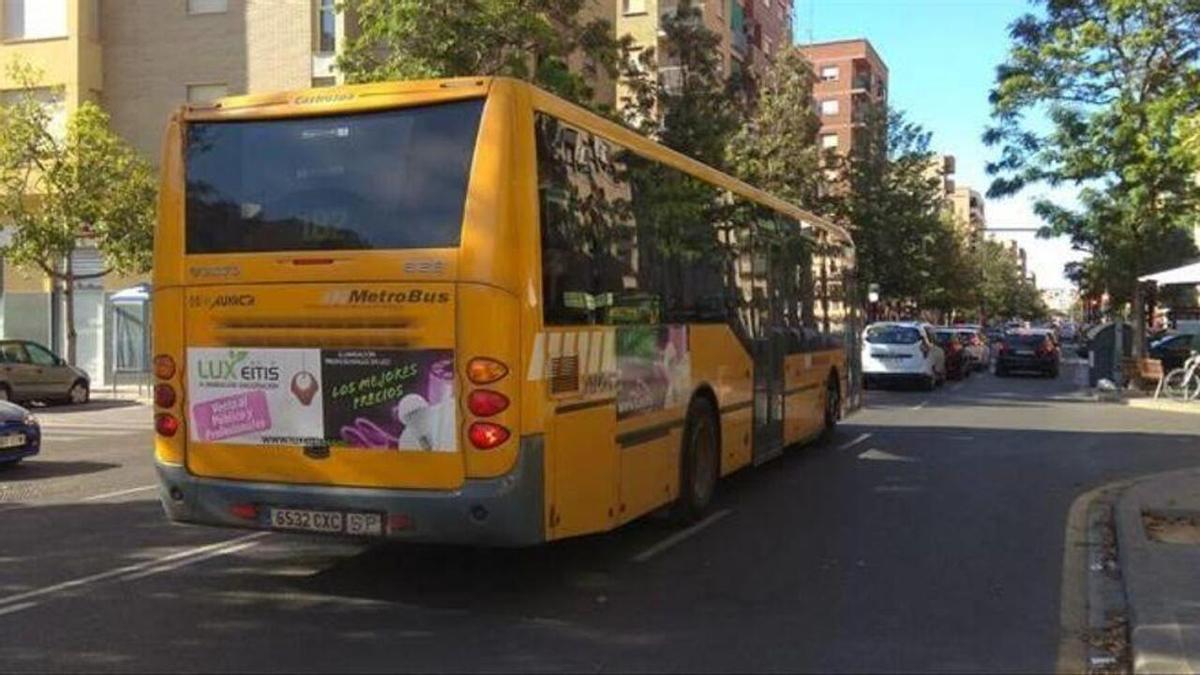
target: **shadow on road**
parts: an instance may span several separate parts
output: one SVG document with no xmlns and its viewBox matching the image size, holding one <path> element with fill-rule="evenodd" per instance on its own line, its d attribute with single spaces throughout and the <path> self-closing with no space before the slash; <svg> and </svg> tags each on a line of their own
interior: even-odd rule
<svg viewBox="0 0 1200 675">
<path fill-rule="evenodd" d="M 70 476 L 78 476 L 100 472 L 120 467 L 113 463 L 89 461 L 60 461 L 39 459 L 35 456 L 24 460 L 17 464 L 9 466 L 0 466 L 0 483 L 6 483 L 37 480 Z"/>
</svg>

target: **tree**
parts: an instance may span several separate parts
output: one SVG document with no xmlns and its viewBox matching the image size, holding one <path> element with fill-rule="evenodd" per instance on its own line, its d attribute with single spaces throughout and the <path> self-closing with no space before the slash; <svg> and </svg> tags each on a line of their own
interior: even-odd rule
<svg viewBox="0 0 1200 675">
<path fill-rule="evenodd" d="M 964 249 L 956 243 L 954 228 L 944 216 L 944 199 L 939 187 L 939 177 L 930 171 L 935 155 L 930 149 L 931 134 L 896 111 L 890 111 L 881 105 L 867 108 L 862 129 L 849 154 L 835 162 L 842 179 L 832 190 L 833 212 L 852 225 L 858 253 L 858 277 L 868 283 L 879 283 L 882 296 L 891 304 L 915 304 L 920 307 L 948 309 L 961 301 L 956 288 L 946 287 L 957 279 L 961 263 L 958 259 Z"/>
<path fill-rule="evenodd" d="M 11 63 L 8 78 L 20 84 L 21 96 L 0 110 L 0 220 L 9 237 L 0 251 L 13 264 L 34 267 L 46 274 L 64 295 L 67 361 L 76 362 L 76 337 L 73 294 L 77 282 L 113 274 L 140 274 L 150 270 L 155 212 L 156 181 L 151 169 L 141 157 L 109 128 L 108 115 L 96 104 L 84 101 L 69 117 L 61 133 L 54 129 L 51 112 L 37 100 L 35 93 L 41 75 L 25 63 Z M 99 272 L 81 273 L 73 267 L 73 253 L 83 245 L 96 247 L 105 267 Z"/>
<path fill-rule="evenodd" d="M 527 80 L 581 105 L 591 105 L 592 91 L 589 80 L 601 73 L 617 76 L 623 41 L 613 37 L 612 24 L 604 18 L 589 18 L 588 9 L 595 0 L 359 0 L 346 0 L 342 10 L 353 12 L 361 32 L 349 41 L 336 66 L 352 82 L 471 76 L 507 76 Z M 576 55 L 583 56 L 578 68 L 572 68 L 570 62 Z"/>
<path fill-rule="evenodd" d="M 726 79 L 720 57 L 720 37 L 705 26 L 701 9 L 688 0 L 680 0 L 674 13 L 664 15 L 660 24 L 662 52 L 649 48 L 627 61 L 624 76 L 627 93 L 623 96 L 622 111 L 627 123 L 662 144 L 718 169 L 726 168 L 726 147 L 740 123 L 739 94 L 746 86 L 742 83 Z"/>
<path fill-rule="evenodd" d="M 750 184 L 795 204 L 816 210 L 823 191 L 823 173 L 821 169 L 821 154 L 817 141 L 821 124 L 813 106 L 812 94 L 815 77 L 810 63 L 798 48 L 790 47 L 779 53 L 760 82 L 752 111 L 729 141 L 726 159 L 733 173 Z"/>
<path fill-rule="evenodd" d="M 1145 325 L 1137 277 L 1156 268 L 1167 267 L 1194 253 L 1194 249 L 1164 250 L 1163 245 L 1194 219 L 1200 192 L 1195 182 L 1196 158 L 1184 148 L 1182 120 L 1200 107 L 1196 93 L 1200 80 L 1197 63 L 1200 52 L 1200 3 L 1193 0 L 1044 0 L 1043 15 L 1026 14 L 1011 26 L 1012 45 L 1007 61 L 998 67 L 996 85 L 991 94 L 993 125 L 984 135 L 985 143 L 999 147 L 999 159 L 987 167 L 995 177 L 988 196 L 1009 196 L 1036 182 L 1085 186 L 1082 209 L 1074 210 L 1042 200 L 1036 210 L 1048 224 L 1045 234 L 1068 235 L 1077 249 L 1090 252 L 1095 260 L 1092 272 L 1100 275 L 1115 297 L 1130 298 L 1134 304 L 1135 353 L 1141 354 Z M 1049 119 L 1048 129 L 1036 119 L 1043 111 Z"/>
</svg>

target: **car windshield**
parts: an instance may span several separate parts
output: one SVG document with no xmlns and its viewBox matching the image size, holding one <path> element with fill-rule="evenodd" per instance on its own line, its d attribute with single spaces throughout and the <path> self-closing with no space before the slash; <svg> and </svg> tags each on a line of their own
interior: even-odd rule
<svg viewBox="0 0 1200 675">
<path fill-rule="evenodd" d="M 960 341 L 969 342 L 973 341 L 976 337 L 976 333 L 969 331 L 962 331 L 958 333 L 958 337 Z"/>
<path fill-rule="evenodd" d="M 902 345 L 914 344 L 921 341 L 921 334 L 919 329 L 911 326 L 889 325 L 868 327 L 865 340 L 873 344 Z"/>
</svg>

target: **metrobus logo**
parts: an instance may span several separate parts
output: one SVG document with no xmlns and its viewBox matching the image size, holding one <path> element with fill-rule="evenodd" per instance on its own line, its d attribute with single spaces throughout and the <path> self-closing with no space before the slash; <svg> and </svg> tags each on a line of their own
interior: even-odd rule
<svg viewBox="0 0 1200 675">
<path fill-rule="evenodd" d="M 449 302 L 451 297 L 449 291 L 432 291 L 424 289 L 400 290 L 402 291 L 386 290 L 354 289 L 350 290 L 332 290 L 325 293 L 322 304 L 329 305 L 383 305 L 406 304 L 443 304 Z"/>
</svg>

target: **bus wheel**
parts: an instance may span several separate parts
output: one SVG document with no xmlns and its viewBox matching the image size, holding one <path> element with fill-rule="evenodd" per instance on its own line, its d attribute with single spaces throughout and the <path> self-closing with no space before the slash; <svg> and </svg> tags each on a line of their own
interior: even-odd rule
<svg viewBox="0 0 1200 675">
<path fill-rule="evenodd" d="M 720 452 L 718 444 L 718 433 L 715 411 L 707 398 L 697 397 L 690 403 L 686 420 L 681 451 L 679 497 L 672 511 L 673 519 L 679 522 L 692 522 L 705 512 L 712 499 L 719 476 Z"/>
<path fill-rule="evenodd" d="M 826 439 L 833 434 L 840 416 L 841 408 L 840 388 L 837 377 L 831 373 L 826 385 L 824 412 L 824 420 L 823 435 Z"/>
</svg>

